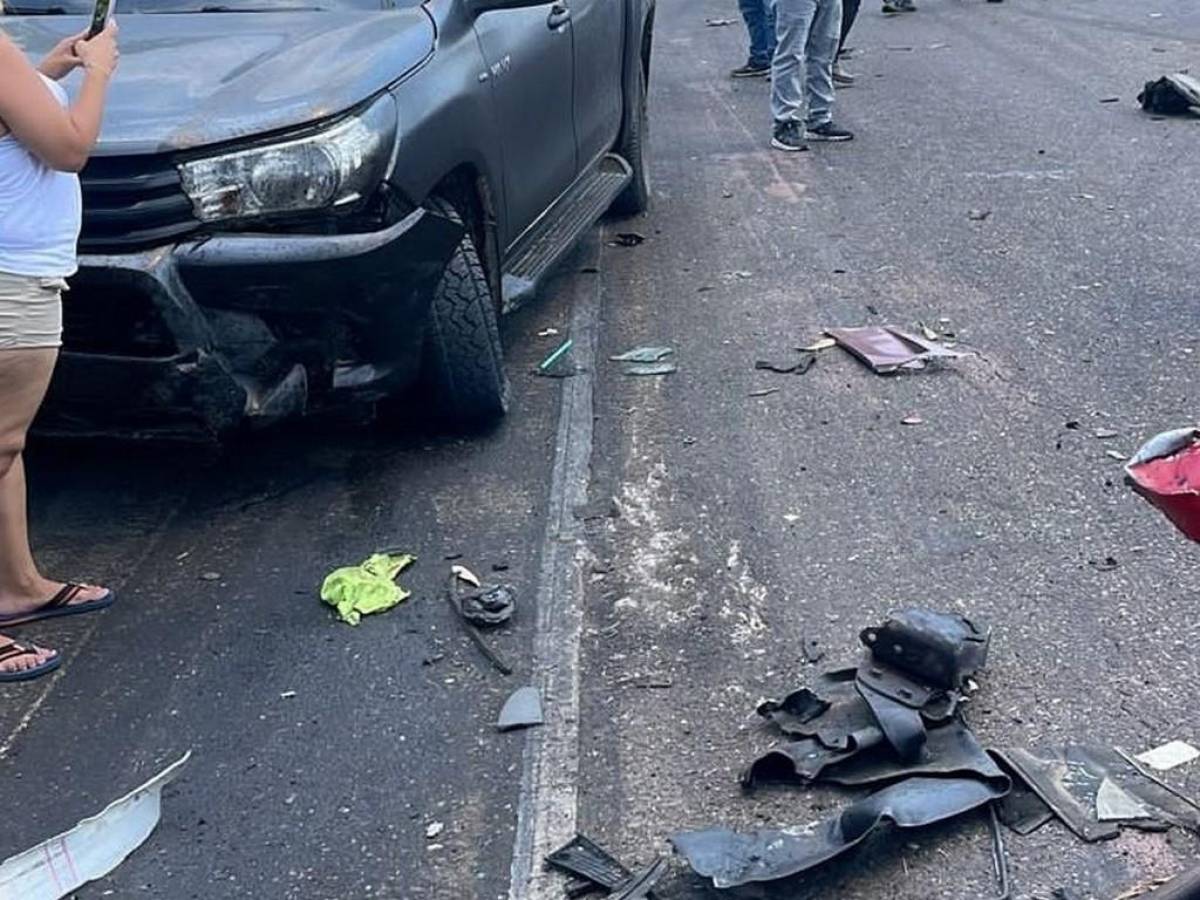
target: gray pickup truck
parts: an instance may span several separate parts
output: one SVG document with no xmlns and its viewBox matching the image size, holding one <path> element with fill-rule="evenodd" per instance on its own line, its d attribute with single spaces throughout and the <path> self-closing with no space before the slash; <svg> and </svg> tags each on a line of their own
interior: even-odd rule
<svg viewBox="0 0 1200 900">
<path fill-rule="evenodd" d="M 608 209 L 631 215 L 645 210 L 649 195 L 645 149 L 653 0 L 119 0 L 122 56 L 97 154 L 82 174 L 85 207 L 80 266 L 65 303 L 64 354 L 41 425 L 43 431 L 141 436 L 219 436 L 249 421 L 273 421 L 346 402 L 395 400 L 408 390 L 419 405 L 454 427 L 483 427 L 505 414 L 509 397 L 496 318 L 531 296 L 550 269 Z M 84 25 L 92 0 L 4 0 L 0 27 L 33 57 Z"/>
</svg>

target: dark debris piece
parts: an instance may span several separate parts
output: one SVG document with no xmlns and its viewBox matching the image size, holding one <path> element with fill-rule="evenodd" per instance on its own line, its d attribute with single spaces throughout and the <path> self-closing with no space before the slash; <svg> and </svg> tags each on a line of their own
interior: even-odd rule
<svg viewBox="0 0 1200 900">
<path fill-rule="evenodd" d="M 611 246 L 626 247 L 635 247 L 641 245 L 646 239 L 644 235 L 636 232 L 617 233 L 614 239 L 609 242 Z"/>
<path fill-rule="evenodd" d="M 1064 748 L 1048 754 L 1036 754 L 1021 748 L 998 750 L 993 753 L 1022 785 L 1034 793 L 1081 840 L 1093 842 L 1115 838 L 1123 826 L 1159 832 L 1171 824 L 1200 834 L 1200 809 L 1191 801 L 1147 777 L 1112 748 L 1070 743 Z M 1134 799 L 1154 815 L 1150 819 L 1140 814 L 1116 821 L 1100 821 L 1097 809 L 1097 800 L 1106 781 L 1110 793 L 1116 789 Z"/>
<path fill-rule="evenodd" d="M 803 351 L 799 358 L 784 361 L 774 360 L 757 360 L 754 365 L 755 370 L 768 371 L 780 374 L 795 374 L 804 375 L 816 362 L 816 353 Z"/>
<path fill-rule="evenodd" d="M 660 859 L 650 866 L 635 874 L 590 838 L 577 834 L 572 840 L 546 857 L 546 865 L 573 876 L 566 888 L 567 895 L 573 899 L 599 889 L 610 891 L 609 900 L 616 897 L 626 900 L 651 896 L 649 892 L 653 885 L 667 870 L 666 860 Z"/>
<path fill-rule="evenodd" d="M 710 879 L 715 887 L 724 888 L 790 877 L 826 862 L 857 845 L 887 822 L 902 828 L 922 827 L 969 812 L 995 799 L 1003 793 L 988 783 L 969 778 L 915 778 L 904 780 L 843 808 L 839 813 L 808 831 L 802 829 L 761 831 L 742 835 L 722 828 L 676 834 L 670 840 L 697 873 Z"/>
<path fill-rule="evenodd" d="M 1184 73 L 1175 73 L 1145 84 L 1144 88 L 1137 98 L 1145 111 L 1162 115 L 1185 115 L 1189 113 L 1200 115 L 1200 79 Z"/>
<path fill-rule="evenodd" d="M 471 623 L 484 627 L 494 627 L 508 621 L 514 613 L 516 600 L 516 591 L 511 585 L 485 585 L 480 588 L 461 593 L 458 598 L 461 615 Z"/>
</svg>

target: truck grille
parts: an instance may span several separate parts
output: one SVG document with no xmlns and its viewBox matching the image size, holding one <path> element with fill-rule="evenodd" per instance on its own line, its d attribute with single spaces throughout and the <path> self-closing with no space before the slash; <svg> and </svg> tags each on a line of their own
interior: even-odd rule
<svg viewBox="0 0 1200 900">
<path fill-rule="evenodd" d="M 160 156 L 137 156 L 133 157 L 96 157 L 89 162 L 81 174 L 83 197 L 83 224 L 79 250 L 85 253 L 118 253 L 135 251 L 169 243 L 198 229 L 190 200 L 184 193 L 178 171 L 170 159 Z"/>
</svg>

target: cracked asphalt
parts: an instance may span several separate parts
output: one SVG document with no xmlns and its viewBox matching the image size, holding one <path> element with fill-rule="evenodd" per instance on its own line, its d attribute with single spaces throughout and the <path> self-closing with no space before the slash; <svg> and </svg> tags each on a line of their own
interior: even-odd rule
<svg viewBox="0 0 1200 900">
<path fill-rule="evenodd" d="M 742 795 L 736 775 L 773 737 L 755 722 L 753 704 L 857 655 L 858 629 L 909 603 L 969 613 L 995 626 L 991 657 L 969 715 L 987 745 L 1044 747 L 1082 739 L 1142 750 L 1175 738 L 1200 742 L 1196 717 L 1199 551 L 1124 486 L 1118 460 L 1155 432 L 1194 422 L 1200 330 L 1200 120 L 1155 120 L 1136 108 L 1142 82 L 1200 61 L 1200 8 L 1186 0 L 924 1 L 917 15 L 886 18 L 867 3 L 850 41 L 858 84 L 840 95 L 836 117 L 859 138 L 788 157 L 768 149 L 767 83 L 726 78 L 745 53 L 741 27 L 707 27 L 705 19 L 737 17 L 732 0 L 660 0 L 652 90 L 655 210 L 640 222 L 605 223 L 566 263 L 543 297 L 504 326 L 516 403 L 499 431 L 475 440 L 444 439 L 402 421 L 399 436 L 327 422 L 241 440 L 221 452 L 37 444 L 31 454 L 34 531 L 47 570 L 114 583 L 121 599 L 110 613 L 28 630 L 67 653 L 54 678 L 0 691 L 0 770 L 8 814 L 0 828 L 0 857 L 24 849 L 92 814 L 190 748 L 192 764 L 166 793 L 159 830 L 110 876 L 79 891 L 78 897 L 536 899 L 563 895 L 556 877 L 512 885 L 514 843 L 531 820 L 535 842 L 578 826 L 629 863 L 647 863 L 681 827 L 801 825 L 830 814 L 843 794 L 783 788 Z M 925 831 L 880 837 L 819 874 L 739 896 L 863 899 L 989 898 L 996 894 L 986 824 L 978 814 Z M 1059 887 L 1104 900 L 1200 861 L 1197 839 L 1175 830 L 1084 846 L 1056 822 L 1028 837 L 1006 835 L 1017 898 L 1047 898 Z M 803 376 L 755 371 L 756 359 L 786 359 L 830 326 L 921 321 L 979 351 L 936 372 L 880 378 L 834 348 Z M 574 652 L 555 657 L 569 695 L 549 697 L 544 735 L 497 734 L 491 723 L 511 688 L 541 679 L 555 624 L 537 616 L 551 544 L 570 539 Z M 514 625 L 494 639 L 518 670 L 509 680 L 491 671 L 452 621 L 441 593 L 451 556 L 512 584 L 523 598 Z M 421 559 L 401 580 L 415 596 L 355 629 L 333 622 L 314 596 L 323 573 L 383 547 L 405 547 Z M 535 378 L 529 371 L 582 317 L 594 311 L 596 350 L 582 381 Z M 644 343 L 674 346 L 679 372 L 660 378 L 625 377 L 607 356 Z M 618 512 L 556 531 L 563 489 Z M 715 895 L 678 864 L 655 892 L 663 900 Z M 589 442 L 564 425 L 567 391 L 593 404 Z M 1170 773 L 1179 787 L 1200 796 L 1200 763 Z M 562 771 L 525 764 L 526 742 L 563 764 Z M 609 246 L 616 230 L 644 233 L 640 247 Z M 826 654 L 819 666 L 806 661 L 805 640 Z M 561 461 L 586 449 L 581 474 Z M 546 796 L 555 816 L 530 816 Z"/>
</svg>

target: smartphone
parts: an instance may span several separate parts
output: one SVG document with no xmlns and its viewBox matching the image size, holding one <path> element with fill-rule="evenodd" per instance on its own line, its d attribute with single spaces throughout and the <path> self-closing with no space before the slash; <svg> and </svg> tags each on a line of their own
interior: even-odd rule
<svg viewBox="0 0 1200 900">
<path fill-rule="evenodd" d="M 90 27 L 87 34 L 87 39 L 91 39 L 100 33 L 105 27 L 112 16 L 115 12 L 116 0 L 96 0 Z"/>
</svg>

